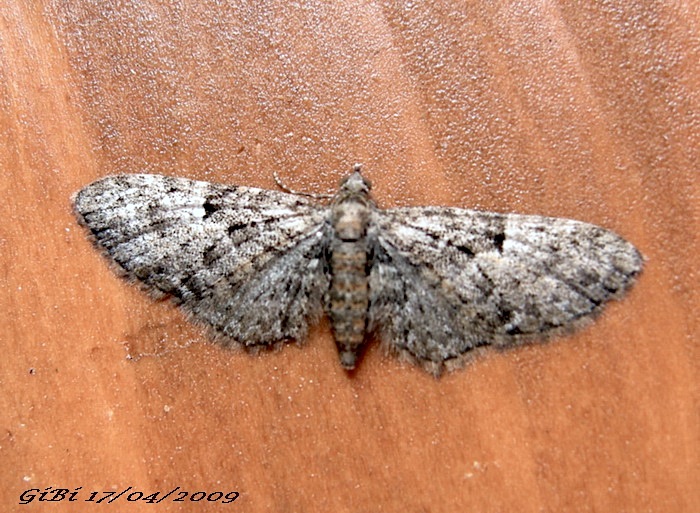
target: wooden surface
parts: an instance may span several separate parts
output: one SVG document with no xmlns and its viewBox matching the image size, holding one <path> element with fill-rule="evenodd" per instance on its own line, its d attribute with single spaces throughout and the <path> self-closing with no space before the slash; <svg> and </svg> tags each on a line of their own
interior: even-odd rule
<svg viewBox="0 0 700 513">
<path fill-rule="evenodd" d="M 0 253 L 1 277 L 0 508 L 4 511 L 400 511 L 404 512 L 503 511 L 690 512 L 700 510 L 698 368 L 698 170 L 700 141 L 699 2 L 505 2 L 502 8 L 487 2 L 392 3 L 318 2 L 214 2 L 6 1 L 0 5 Z M 355 162 L 362 162 L 381 206 L 435 204 L 576 218 L 613 229 L 638 246 L 649 260 L 637 285 L 589 328 L 554 342 L 491 354 L 439 380 L 384 355 L 372 345 L 353 376 L 341 370 L 326 320 L 315 327 L 305 345 L 253 356 L 217 348 L 166 302 L 156 303 L 116 277 L 89 243 L 70 212 L 70 196 L 82 186 L 106 174 L 146 172 L 273 188 L 273 169 L 294 189 L 331 191 Z M 126 494 L 110 505 L 85 502 L 18 505 L 23 490 L 53 486 L 79 490 L 81 501 L 102 490 L 240 492 L 234 503 L 126 502 Z"/>
</svg>

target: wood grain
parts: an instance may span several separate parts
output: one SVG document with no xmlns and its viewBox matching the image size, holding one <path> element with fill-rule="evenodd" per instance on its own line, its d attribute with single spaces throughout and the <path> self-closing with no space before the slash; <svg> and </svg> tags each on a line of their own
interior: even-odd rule
<svg viewBox="0 0 700 513">
<path fill-rule="evenodd" d="M 46 511 L 222 511 L 485 511 L 698 511 L 699 402 L 697 352 L 698 215 L 700 2 L 558 2 L 503 3 L 446 1 L 430 6 L 399 2 L 225 2 L 7 1 L 0 8 L 0 263 L 2 267 L 0 391 L 0 502 L 3 511 L 23 510 L 18 497 L 27 488 L 80 487 L 81 500 L 98 490 L 165 491 L 240 491 L 234 504 L 116 501 L 110 505 L 81 502 L 44 504 Z M 167 303 L 155 303 L 114 275 L 76 224 L 70 209 L 71 194 L 96 178 L 113 173 L 148 172 L 273 188 L 273 169 L 294 189 L 331 191 L 355 162 L 362 162 L 381 206 L 435 204 L 570 217 L 612 228 L 639 247 L 649 261 L 639 282 L 625 300 L 612 305 L 593 326 L 565 339 L 488 356 L 440 380 L 385 356 L 372 345 L 354 375 L 341 370 L 326 320 L 314 329 L 305 345 L 254 356 L 222 350 Z"/>
</svg>

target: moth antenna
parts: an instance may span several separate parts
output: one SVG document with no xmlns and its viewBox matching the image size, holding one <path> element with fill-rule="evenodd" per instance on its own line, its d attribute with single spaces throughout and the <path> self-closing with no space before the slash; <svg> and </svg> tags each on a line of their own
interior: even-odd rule
<svg viewBox="0 0 700 513">
<path fill-rule="evenodd" d="M 291 188 L 286 185 L 280 178 L 275 170 L 273 170 L 273 176 L 275 181 L 279 188 L 288 193 L 312 198 L 317 199 L 332 199 L 335 195 L 331 193 L 311 193 L 302 191 L 298 191 Z"/>
</svg>

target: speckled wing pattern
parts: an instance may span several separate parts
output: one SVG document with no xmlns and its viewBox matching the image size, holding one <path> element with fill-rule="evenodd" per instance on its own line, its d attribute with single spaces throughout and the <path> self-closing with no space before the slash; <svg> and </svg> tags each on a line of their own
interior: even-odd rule
<svg viewBox="0 0 700 513">
<path fill-rule="evenodd" d="M 130 280 L 139 282 L 154 296 L 168 295 L 194 319 L 213 329 L 220 343 L 247 347 L 268 346 L 289 340 L 303 341 L 309 325 L 324 312 L 328 313 L 342 366 L 352 370 L 369 333 L 377 334 L 386 349 L 410 359 L 434 374 L 457 367 L 479 347 L 513 345 L 573 328 L 597 313 L 608 300 L 621 297 L 641 271 L 643 260 L 634 246 L 614 233 L 592 224 L 565 219 L 474 211 L 446 207 L 378 208 L 370 196 L 371 185 L 356 168 L 327 206 L 294 194 L 153 175 L 127 175 L 106 177 L 84 188 L 74 198 L 76 212 L 99 246 Z"/>
<path fill-rule="evenodd" d="M 96 242 L 125 273 L 128 278 L 139 281 L 155 296 L 169 295 L 195 320 L 212 327 L 223 343 L 234 342 L 249 346 L 305 338 L 309 322 L 322 314 L 322 297 L 328 286 L 328 276 L 322 262 L 329 237 L 325 221 L 327 209 L 296 195 L 253 188 L 230 186 L 156 175 L 121 175 L 103 178 L 80 191 L 75 198 L 75 207 L 83 224 L 90 230 Z"/>
<path fill-rule="evenodd" d="M 477 347 L 489 345 L 505 346 L 535 339 L 573 327 L 598 312 L 606 301 L 621 296 L 642 268 L 642 257 L 634 246 L 612 232 L 591 224 L 565 219 L 474 211 L 455 208 L 421 207 L 376 211 L 373 224 L 373 264 L 370 275 L 370 326 L 396 350 L 405 352 L 435 373 Z"/>
</svg>

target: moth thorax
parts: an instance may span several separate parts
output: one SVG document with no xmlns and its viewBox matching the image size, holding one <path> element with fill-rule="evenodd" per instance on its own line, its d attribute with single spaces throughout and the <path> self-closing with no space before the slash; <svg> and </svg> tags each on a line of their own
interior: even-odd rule
<svg viewBox="0 0 700 513">
<path fill-rule="evenodd" d="M 367 205 L 362 202 L 351 200 L 335 205 L 333 209 L 333 226 L 336 233 L 339 238 L 344 241 L 355 241 L 364 238 L 369 216 L 369 210 Z"/>
</svg>

